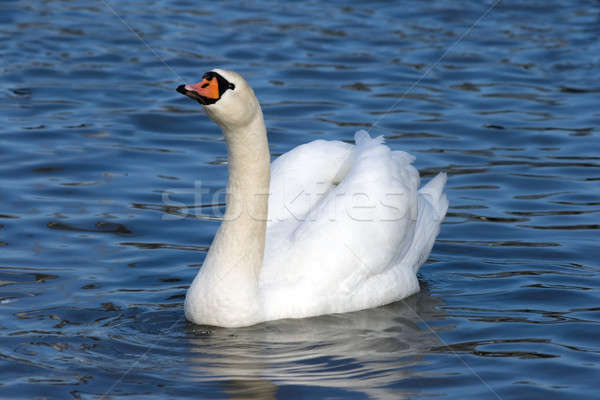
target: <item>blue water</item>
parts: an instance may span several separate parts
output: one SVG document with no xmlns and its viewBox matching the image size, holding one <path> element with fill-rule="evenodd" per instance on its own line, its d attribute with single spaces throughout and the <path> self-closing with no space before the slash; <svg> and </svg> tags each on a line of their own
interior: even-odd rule
<svg viewBox="0 0 600 400">
<path fill-rule="evenodd" d="M 588 1 L 417 2 L 302 2 L 86 1 L 22 1 L 0 2 L 0 397 L 13 399 L 228 398 L 594 399 L 598 397 L 600 357 L 600 187 L 600 2 Z M 214 66 L 237 70 L 247 78 L 262 102 L 274 156 L 316 138 L 350 140 L 359 128 L 383 135 L 392 148 L 413 153 L 424 181 L 443 169 L 449 173 L 450 210 L 428 262 L 420 270 L 421 293 L 395 304 L 368 311 L 301 320 L 277 321 L 237 330 L 195 326 L 184 321 L 182 304 L 185 291 L 201 264 L 219 222 L 204 209 L 223 209 L 220 194 L 226 183 L 225 145 L 217 128 L 201 113 L 199 105 L 175 92 L 177 84 L 196 81 Z"/>
</svg>

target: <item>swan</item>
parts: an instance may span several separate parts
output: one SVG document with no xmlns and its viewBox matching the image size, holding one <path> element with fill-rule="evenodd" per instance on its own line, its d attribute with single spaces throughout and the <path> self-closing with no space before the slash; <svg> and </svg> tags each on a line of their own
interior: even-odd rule
<svg viewBox="0 0 600 400">
<path fill-rule="evenodd" d="M 448 207 L 448 201 L 444 192 L 446 173 L 440 173 L 419 189 L 420 174 L 411 164 L 415 158 L 404 151 L 393 151 L 383 143 L 383 137 L 372 138 L 366 131 L 356 132 L 354 145 L 339 141 L 316 140 L 299 146 L 280 156 L 271 164 L 266 129 L 260 105 L 251 87 L 238 73 L 221 69 L 213 69 L 205 74 L 199 83 L 178 85 L 177 91 L 199 102 L 207 114 L 221 129 L 226 140 L 229 173 L 225 214 L 204 261 L 186 294 L 184 308 L 186 318 L 196 324 L 230 327 L 241 327 L 283 318 L 303 318 L 325 314 L 349 312 L 376 307 L 397 301 L 419 291 L 416 273 L 428 256 Z"/>
</svg>

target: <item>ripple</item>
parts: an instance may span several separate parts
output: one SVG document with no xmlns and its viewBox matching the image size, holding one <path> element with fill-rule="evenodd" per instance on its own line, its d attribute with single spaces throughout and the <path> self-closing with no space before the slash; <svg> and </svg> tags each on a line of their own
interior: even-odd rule
<svg viewBox="0 0 600 400">
<path fill-rule="evenodd" d="M 222 397 L 243 398 L 596 398 L 600 330 L 598 245 L 600 156 L 598 151 L 599 5 L 593 2 L 503 2 L 486 14 L 489 3 L 365 2 L 206 3 L 201 8 L 189 1 L 144 3 L 134 0 L 109 4 L 50 1 L 47 8 L 17 1 L 2 3 L 0 110 L 3 114 L 0 208 L 0 391 L 2 398 L 160 398 Z M 224 213 L 222 191 L 227 181 L 226 147 L 222 135 L 196 104 L 179 97 L 174 88 L 216 66 L 240 71 L 248 78 L 263 106 L 273 158 L 302 143 L 317 139 L 351 141 L 358 126 L 384 136 L 392 149 L 414 153 L 423 183 L 442 170 L 448 172 L 449 212 L 427 263 L 419 270 L 421 292 L 401 302 L 368 311 L 300 320 L 277 321 L 235 330 L 187 324 L 182 313 L 185 292 L 202 263 Z"/>
</svg>

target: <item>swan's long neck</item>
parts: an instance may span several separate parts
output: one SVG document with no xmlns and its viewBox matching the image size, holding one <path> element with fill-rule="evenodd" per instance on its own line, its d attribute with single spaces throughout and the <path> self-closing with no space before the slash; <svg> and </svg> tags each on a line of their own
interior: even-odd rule
<svg viewBox="0 0 600 400">
<path fill-rule="evenodd" d="M 251 123 L 241 127 L 221 126 L 227 142 L 229 174 L 226 210 L 224 219 L 214 239 L 201 269 L 191 286 L 186 296 L 186 316 L 196 322 L 224 326 L 238 326 L 252 324 L 260 319 L 260 308 L 258 294 L 258 280 L 264 256 L 266 225 L 268 213 L 268 197 L 270 178 L 270 157 L 266 132 L 262 114 L 260 108 Z"/>
<path fill-rule="evenodd" d="M 218 246 L 232 263 L 250 271 L 255 282 L 258 277 L 263 261 L 265 242 L 266 223 L 268 214 L 268 198 L 270 178 L 270 156 L 266 132 L 262 112 L 259 112 L 251 124 L 242 128 L 232 128 L 222 127 L 227 142 L 228 152 L 229 180 L 228 179 L 226 213 L 218 234 L 215 238 L 212 246 Z"/>
</svg>

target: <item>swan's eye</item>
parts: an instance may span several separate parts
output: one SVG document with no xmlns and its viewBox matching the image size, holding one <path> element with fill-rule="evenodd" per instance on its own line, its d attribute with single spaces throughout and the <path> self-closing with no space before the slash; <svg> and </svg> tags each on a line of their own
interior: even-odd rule
<svg viewBox="0 0 600 400">
<path fill-rule="evenodd" d="M 235 89 L 235 85 L 232 83 L 228 83 L 228 89 L 234 90 Z"/>
</svg>

